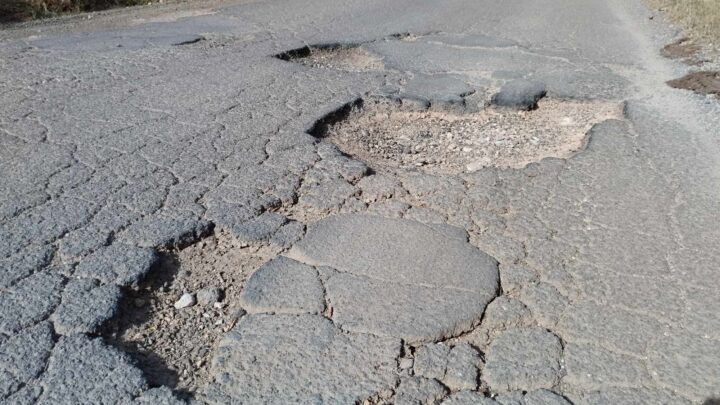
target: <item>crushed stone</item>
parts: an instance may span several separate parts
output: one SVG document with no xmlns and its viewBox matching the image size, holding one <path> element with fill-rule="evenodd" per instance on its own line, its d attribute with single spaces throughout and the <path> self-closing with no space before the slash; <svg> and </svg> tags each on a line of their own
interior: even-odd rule
<svg viewBox="0 0 720 405">
<path fill-rule="evenodd" d="M 380 71 L 385 69 L 382 58 L 361 47 L 339 47 L 311 48 L 309 55 L 295 59 L 294 61 L 306 66 L 316 68 L 333 69 L 353 72 L 372 71 Z"/>
<path fill-rule="evenodd" d="M 610 119 L 622 118 L 622 104 L 610 101 L 586 101 L 545 98 L 538 103 L 538 109 L 531 111 L 519 111 L 501 108 L 489 107 L 475 113 L 461 113 L 446 111 L 408 109 L 384 100 L 365 102 L 363 107 L 354 109 L 347 118 L 329 127 L 325 137 L 338 146 L 343 152 L 361 159 L 372 167 L 386 167 L 421 170 L 433 173 L 446 174 L 477 171 L 485 167 L 520 168 L 547 157 L 568 158 L 582 149 L 586 142 L 586 134 L 595 124 Z"/>
</svg>

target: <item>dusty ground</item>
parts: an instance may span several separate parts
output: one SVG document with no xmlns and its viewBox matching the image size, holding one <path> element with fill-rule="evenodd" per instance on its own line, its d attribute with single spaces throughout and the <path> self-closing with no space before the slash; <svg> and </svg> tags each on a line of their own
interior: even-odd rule
<svg viewBox="0 0 720 405">
<path fill-rule="evenodd" d="M 121 315 L 110 323 L 104 333 L 107 340 L 130 353 L 148 375 L 150 385 L 167 385 L 181 392 L 194 392 L 207 381 L 210 358 L 218 339 L 232 328 L 243 311 L 236 303 L 244 282 L 251 273 L 277 254 L 277 249 L 264 246 L 241 243 L 228 234 L 222 232 L 181 250 L 165 252 L 157 270 L 137 288 L 129 291 L 120 310 Z M 220 302 L 203 305 L 199 302 L 191 307 L 178 309 L 173 306 L 184 293 L 195 294 L 202 289 L 220 289 Z"/>
<path fill-rule="evenodd" d="M 390 102 L 372 101 L 352 112 L 348 118 L 330 128 L 326 136 L 346 153 L 359 158 L 373 167 L 377 165 L 406 168 L 421 168 L 427 172 L 443 173 L 473 172 L 486 166 L 520 168 L 547 157 L 567 158 L 583 148 L 587 133 L 593 125 L 608 119 L 616 119 L 622 117 L 622 104 L 613 102 L 546 99 L 540 101 L 538 109 L 531 111 L 519 111 L 511 109 L 488 107 L 477 113 L 462 113 L 420 110 L 407 111 Z"/>
</svg>

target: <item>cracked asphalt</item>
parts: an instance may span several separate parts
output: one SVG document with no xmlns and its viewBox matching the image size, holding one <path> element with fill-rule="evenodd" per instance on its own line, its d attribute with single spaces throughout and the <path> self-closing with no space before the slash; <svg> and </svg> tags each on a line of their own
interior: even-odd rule
<svg viewBox="0 0 720 405">
<path fill-rule="evenodd" d="M 5 28 L 0 34 L 0 400 L 7 404 L 150 403 L 564 404 L 708 404 L 720 397 L 720 226 L 720 107 L 715 100 L 664 85 L 688 69 L 658 52 L 678 35 L 637 0 L 590 0 L 574 3 L 558 0 L 318 1 L 268 1 L 194 3 L 114 11 Z M 323 134 L 365 101 L 388 100 L 401 108 L 460 114 L 484 110 L 503 86 L 521 80 L 540 83 L 555 107 L 567 100 L 623 104 L 623 116 L 595 124 L 586 136 L 584 148 L 567 159 L 546 158 L 517 169 L 492 167 L 442 174 L 418 167 L 380 164 L 344 153 Z M 150 371 L 106 335 L 105 325 L 125 311 L 123 297 L 156 272 L 161 254 L 176 252 L 222 232 L 250 245 L 272 246 L 277 255 L 248 276 L 238 297 L 222 304 L 242 308 L 234 322 L 210 343 L 208 376 L 192 391 L 150 383 Z M 300 61 L 317 48 L 324 51 L 313 63 Z"/>
</svg>

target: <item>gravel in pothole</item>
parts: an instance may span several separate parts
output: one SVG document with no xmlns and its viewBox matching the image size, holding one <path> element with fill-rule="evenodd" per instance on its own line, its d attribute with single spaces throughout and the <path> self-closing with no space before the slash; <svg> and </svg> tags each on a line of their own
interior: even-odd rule
<svg viewBox="0 0 720 405">
<path fill-rule="evenodd" d="M 247 245 L 224 233 L 219 233 L 179 251 L 164 252 L 161 262 L 138 287 L 126 293 L 119 315 L 106 326 L 103 334 L 107 340 L 131 355 L 137 364 L 145 373 L 151 386 L 166 385 L 188 395 L 203 386 L 208 377 L 209 362 L 217 340 L 233 327 L 238 318 L 244 314 L 243 310 L 237 305 L 242 286 L 251 273 L 278 253 L 278 249 L 262 245 Z"/>
<path fill-rule="evenodd" d="M 380 57 L 360 47 L 329 47 L 325 48 L 311 48 L 308 56 L 295 59 L 294 61 L 310 67 L 342 70 L 351 72 L 384 70 L 384 63 Z"/>
<path fill-rule="evenodd" d="M 370 101 L 352 111 L 347 118 L 329 127 L 324 136 L 346 153 L 362 160 L 374 167 L 381 166 L 407 168 L 416 168 L 433 173 L 451 173 L 476 171 L 484 167 L 520 168 L 547 157 L 568 158 L 583 148 L 586 142 L 586 135 L 593 125 L 608 119 L 620 119 L 622 115 L 622 104 L 617 102 L 565 100 L 546 98 L 538 102 L 538 108 L 531 111 L 519 111 L 514 109 L 490 106 L 476 113 L 462 113 L 432 110 L 409 110 L 387 101 Z"/>
</svg>

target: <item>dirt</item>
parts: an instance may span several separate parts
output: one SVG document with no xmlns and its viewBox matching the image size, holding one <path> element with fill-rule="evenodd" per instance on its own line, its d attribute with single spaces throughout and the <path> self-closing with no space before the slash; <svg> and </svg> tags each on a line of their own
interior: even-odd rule
<svg viewBox="0 0 720 405">
<path fill-rule="evenodd" d="M 237 303 L 244 282 L 257 268 L 277 255 L 279 249 L 261 245 L 253 246 L 242 243 L 225 233 L 219 233 L 179 251 L 164 252 L 161 264 L 151 272 L 151 276 L 134 289 L 126 293 L 120 313 L 106 328 L 103 334 L 108 341 L 130 354 L 146 375 L 151 386 L 166 385 L 189 397 L 207 382 L 211 356 L 220 337 L 230 330 L 244 311 L 232 303 Z M 220 302 L 203 306 L 199 303 L 187 308 L 177 309 L 173 305 L 186 292 L 195 293 L 202 288 L 220 288 L 221 294 Z"/>
<path fill-rule="evenodd" d="M 488 107 L 476 113 L 463 113 L 429 110 L 411 110 L 390 102 L 380 100 L 365 102 L 363 107 L 354 109 L 345 119 L 328 127 L 324 136 L 337 145 L 344 152 L 366 162 L 373 168 L 384 167 L 422 170 L 437 173 L 473 172 L 485 167 L 520 168 L 546 157 L 567 158 L 583 148 L 586 141 L 586 135 L 593 125 L 605 120 L 622 117 L 622 105 L 616 102 L 560 100 L 551 98 L 540 101 L 538 109 L 531 111 L 520 111 L 502 108 Z"/>
<path fill-rule="evenodd" d="M 384 70 L 384 63 L 380 57 L 360 47 L 329 47 L 327 48 L 312 48 L 307 56 L 295 59 L 294 61 L 310 67 L 341 70 L 353 72 L 372 71 Z"/>
<path fill-rule="evenodd" d="M 697 57 L 697 55 L 700 50 L 700 46 L 688 38 L 682 38 L 665 46 L 661 51 L 662 55 L 668 58 L 681 60 L 687 64 L 696 65 L 702 63 Z"/>
<path fill-rule="evenodd" d="M 672 80 L 667 82 L 668 85 L 674 88 L 691 90 L 699 94 L 711 94 L 720 97 L 720 72 L 714 71 L 700 71 L 690 73 L 680 78 Z"/>
</svg>

